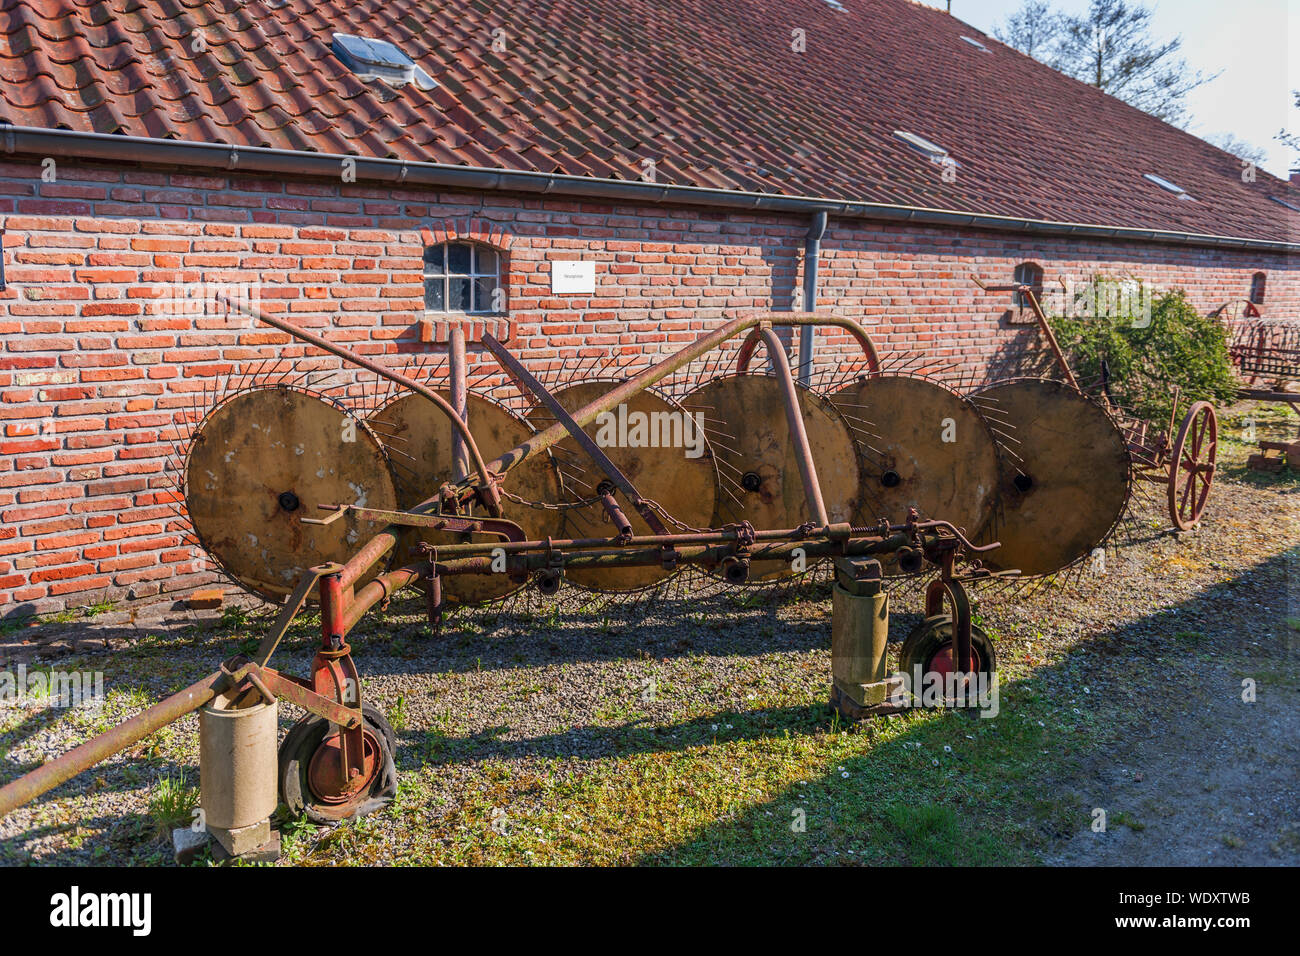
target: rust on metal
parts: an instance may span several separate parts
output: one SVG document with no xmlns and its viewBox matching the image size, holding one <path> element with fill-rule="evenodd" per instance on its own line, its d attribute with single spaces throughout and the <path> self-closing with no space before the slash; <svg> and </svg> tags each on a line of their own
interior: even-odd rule
<svg viewBox="0 0 1300 956">
<path fill-rule="evenodd" d="M 341 407 L 308 392 L 277 386 L 240 391 L 217 407 L 202 421 L 185 462 L 185 501 L 196 535 L 203 547 L 223 569 L 247 589 L 275 602 L 290 594 L 309 566 L 326 561 L 346 561 L 360 544 L 383 528 L 383 524 L 350 518 L 327 528 L 302 522 L 318 514 L 318 505 L 347 502 L 383 509 L 393 509 L 399 504 L 384 447 L 365 425 Z"/>
<path fill-rule="evenodd" d="M 830 400 L 854 428 L 859 445 L 863 502 L 852 520 L 861 525 L 884 517 L 895 522 L 903 520 L 912 508 L 924 517 L 943 517 L 975 536 L 990 520 L 997 500 L 1000 469 L 997 442 L 987 422 L 971 401 L 939 383 L 919 377 L 886 374 L 860 377 L 830 395 Z M 886 566 L 886 573 L 897 573 L 897 566 Z"/>
<path fill-rule="evenodd" d="M 583 430 L 645 501 L 652 502 L 689 527 L 707 526 L 713 517 L 717 495 L 717 468 L 703 431 L 685 409 L 660 393 L 648 390 L 638 393 L 609 412 L 610 418 L 588 424 Z M 556 445 L 573 464 L 567 465 L 570 496 L 580 499 L 602 496 L 606 490 L 619 491 L 612 476 L 580 454 L 582 446 L 570 435 Z M 673 573 L 661 564 L 606 572 L 576 571 L 568 576 L 575 583 L 596 591 L 634 591 L 654 585 Z M 567 386 L 555 392 L 553 398 L 570 413 L 597 400 L 619 384 L 611 381 L 588 381 Z M 618 536 L 620 529 L 603 521 L 608 507 L 566 509 L 565 535 L 592 535 L 608 527 Z M 622 508 L 617 500 L 613 501 L 634 535 L 663 533 L 664 526 L 653 527 L 637 507 Z M 536 408 L 529 417 L 539 428 L 552 419 L 548 409 Z"/>
<path fill-rule="evenodd" d="M 1104 542 L 1128 505 L 1133 471 L 1131 455 L 1125 437 L 1107 411 L 1069 385 L 1050 379 L 1017 379 L 982 388 L 977 394 L 994 403 L 1014 438 L 1003 460 L 1000 507 L 995 523 L 983 536 L 1000 540 L 1002 546 L 985 559 L 994 570 L 1016 569 L 1026 576 L 1050 575 L 1089 555 Z"/>
</svg>

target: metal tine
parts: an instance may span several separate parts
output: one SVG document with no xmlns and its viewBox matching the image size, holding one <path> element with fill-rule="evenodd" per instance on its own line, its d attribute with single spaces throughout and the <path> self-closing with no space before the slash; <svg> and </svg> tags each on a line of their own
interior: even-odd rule
<svg viewBox="0 0 1300 956">
<path fill-rule="evenodd" d="M 722 448 L 732 454 L 737 455 L 741 454 L 739 450 L 728 444 L 729 441 L 734 441 L 736 436 L 729 432 L 719 432 L 706 428 L 702 428 L 706 435 L 710 437 L 710 443 Z"/>
<path fill-rule="evenodd" d="M 736 475 L 743 477 L 743 473 L 737 468 L 730 463 L 720 458 L 714 458 L 719 467 L 728 469 L 728 470 Z M 725 478 L 734 481 L 729 475 L 720 475 L 720 478 Z M 738 483 L 736 487 L 740 487 Z"/>
</svg>

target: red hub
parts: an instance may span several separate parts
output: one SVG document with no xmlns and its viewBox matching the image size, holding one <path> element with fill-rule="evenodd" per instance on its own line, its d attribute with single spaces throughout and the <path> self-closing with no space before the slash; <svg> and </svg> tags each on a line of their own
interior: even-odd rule
<svg viewBox="0 0 1300 956">
<path fill-rule="evenodd" d="M 954 646 L 951 640 L 941 645 L 931 657 L 926 666 L 926 673 L 935 672 L 945 678 L 956 670 L 954 659 Z M 971 653 L 973 670 L 977 673 L 984 669 L 984 663 L 976 646 L 972 642 Z"/>
<path fill-rule="evenodd" d="M 332 806 L 344 806 L 355 802 L 358 797 L 366 793 L 382 765 L 383 760 L 379 743 L 369 729 L 364 729 L 362 733 L 363 749 L 362 770 L 351 769 L 350 778 L 345 778 L 343 771 L 344 759 L 341 736 L 337 731 L 323 740 L 310 759 L 307 776 L 312 795 L 322 803 Z"/>
</svg>

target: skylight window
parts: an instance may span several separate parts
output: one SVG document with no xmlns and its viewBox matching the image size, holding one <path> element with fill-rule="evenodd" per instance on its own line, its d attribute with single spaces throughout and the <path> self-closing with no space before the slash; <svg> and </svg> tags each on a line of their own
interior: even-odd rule
<svg viewBox="0 0 1300 956">
<path fill-rule="evenodd" d="M 980 41 L 968 36 L 962 35 L 960 39 L 970 45 L 986 53 L 991 53 L 992 51 Z"/>
<path fill-rule="evenodd" d="M 1194 201 L 1194 198 L 1186 190 L 1174 183 L 1155 174 L 1147 173 L 1143 177 L 1163 189 L 1176 195 L 1177 199 L 1184 200 Z"/>
<path fill-rule="evenodd" d="M 948 152 L 945 148 L 916 134 L 895 129 L 893 135 L 923 154 L 932 162 L 939 165 L 956 167 L 960 165 Z"/>
<path fill-rule="evenodd" d="M 1294 211 L 1300 212 L 1300 206 L 1286 199 L 1284 199 L 1278 196 L 1268 196 L 1271 200 L 1285 207 Z"/>
<path fill-rule="evenodd" d="M 834 9 L 840 12 L 847 12 L 845 6 L 837 0 L 824 0 L 825 3 Z"/>
<path fill-rule="evenodd" d="M 427 91 L 437 88 L 437 84 L 427 72 L 417 65 L 396 45 L 388 41 L 337 33 L 333 35 L 332 52 L 362 80 L 369 82 L 379 80 L 398 88 L 413 82 L 420 89 Z"/>
</svg>

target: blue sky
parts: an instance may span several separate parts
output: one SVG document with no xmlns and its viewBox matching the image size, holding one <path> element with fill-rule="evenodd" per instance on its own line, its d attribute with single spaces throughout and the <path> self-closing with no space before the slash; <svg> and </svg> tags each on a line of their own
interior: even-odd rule
<svg viewBox="0 0 1300 956">
<path fill-rule="evenodd" d="M 1289 167 L 1295 164 L 1298 156 L 1273 138 L 1282 127 L 1300 134 L 1300 110 L 1295 109 L 1291 90 L 1300 89 L 1300 4 L 1292 0 L 1164 0 L 1147 3 L 1154 10 L 1152 35 L 1161 40 L 1179 35 L 1183 38 L 1182 54 L 1191 68 L 1210 74 L 1221 70 L 1219 77 L 1189 94 L 1187 102 L 1192 118 L 1188 131 L 1203 137 L 1228 132 L 1268 152 L 1264 168 L 1285 179 Z M 1021 5 L 1021 0 L 952 0 L 952 15 L 988 33 Z M 1077 13 L 1087 9 L 1087 0 L 1049 0 L 1059 12 Z M 927 0 L 930 5 L 945 8 L 944 0 Z"/>
</svg>

